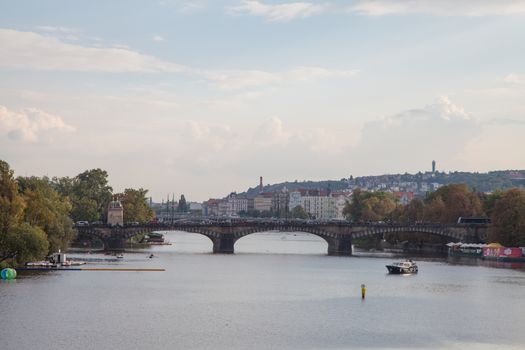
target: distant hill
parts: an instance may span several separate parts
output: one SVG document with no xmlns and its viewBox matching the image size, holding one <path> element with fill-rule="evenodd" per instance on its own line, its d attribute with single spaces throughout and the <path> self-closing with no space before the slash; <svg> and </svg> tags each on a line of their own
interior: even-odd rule
<svg viewBox="0 0 525 350">
<path fill-rule="evenodd" d="M 369 176 L 344 178 L 340 180 L 306 181 L 283 182 L 264 186 L 263 192 L 272 192 L 286 188 L 290 191 L 297 189 L 329 189 L 334 191 L 357 188 L 390 190 L 393 188 L 400 188 L 417 192 L 426 192 L 429 184 L 434 184 L 445 185 L 455 183 L 465 183 L 470 189 L 482 192 L 491 192 L 498 189 L 506 189 L 514 187 L 525 187 L 525 170 L 499 170 L 486 173 L 458 172 L 439 172 L 431 173 L 431 172 L 412 174 L 388 174 L 376 176 Z M 252 198 L 256 196 L 259 192 L 259 186 L 250 188 L 244 193 L 247 197 Z M 435 187 L 435 185 L 429 187 Z"/>
</svg>

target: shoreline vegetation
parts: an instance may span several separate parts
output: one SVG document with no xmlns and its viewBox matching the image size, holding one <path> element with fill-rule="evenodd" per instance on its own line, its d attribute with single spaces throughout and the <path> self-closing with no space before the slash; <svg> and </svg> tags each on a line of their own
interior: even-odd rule
<svg viewBox="0 0 525 350">
<path fill-rule="evenodd" d="M 91 222 L 105 222 L 107 218 L 107 208 L 110 200 L 119 199 L 123 205 L 125 220 L 131 222 L 149 222 L 155 215 L 147 203 L 147 189 L 125 189 L 123 193 L 114 193 L 108 182 L 108 173 L 101 169 L 87 170 L 73 178 L 65 177 L 15 177 L 7 162 L 0 160 L 0 267 L 19 266 L 29 261 L 40 260 L 60 249 L 65 251 L 78 236 L 73 223 L 84 220 Z M 519 187 L 504 190 L 494 189 L 487 193 L 470 190 L 466 184 L 449 184 L 427 194 L 424 199 L 415 198 L 407 205 L 402 204 L 389 192 L 369 192 L 354 188 L 351 201 L 347 202 L 343 213 L 349 221 L 379 221 L 395 223 L 411 223 L 420 222 L 454 224 L 459 217 L 485 217 L 490 219 L 487 241 L 515 247 L 525 246 L 525 191 Z M 405 242 L 408 246 L 437 246 L 446 244 L 442 238 L 408 233 L 385 235 L 385 242 L 392 246 Z M 356 246 L 374 249 L 383 237 L 373 237 L 368 240 L 356 240 Z M 136 245 L 139 240 L 130 240 L 130 246 Z"/>
</svg>

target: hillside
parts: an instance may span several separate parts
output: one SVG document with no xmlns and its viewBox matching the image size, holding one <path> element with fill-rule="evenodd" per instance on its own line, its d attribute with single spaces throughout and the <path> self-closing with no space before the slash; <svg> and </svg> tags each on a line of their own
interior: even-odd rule
<svg viewBox="0 0 525 350">
<path fill-rule="evenodd" d="M 465 183 L 470 189 L 482 192 L 491 192 L 498 189 L 506 189 L 514 187 L 525 187 L 525 170 L 499 170 L 485 173 L 459 172 L 444 172 L 408 174 L 388 174 L 376 176 L 369 176 L 344 178 L 340 180 L 306 181 L 283 182 L 264 186 L 263 192 L 272 192 L 286 188 L 290 191 L 297 189 L 329 189 L 333 191 L 352 189 L 358 187 L 371 190 L 385 190 L 412 191 L 418 193 L 427 192 L 440 186 L 455 183 Z M 250 188 L 244 193 L 251 199 L 259 193 L 259 186 Z"/>
</svg>

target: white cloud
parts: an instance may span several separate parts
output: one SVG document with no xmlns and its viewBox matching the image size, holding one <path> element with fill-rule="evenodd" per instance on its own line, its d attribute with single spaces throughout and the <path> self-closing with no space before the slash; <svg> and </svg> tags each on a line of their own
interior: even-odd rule
<svg viewBox="0 0 525 350">
<path fill-rule="evenodd" d="M 321 79 L 340 78 L 352 78 L 358 74 L 359 70 L 333 70 L 320 67 L 298 67 L 293 69 L 288 72 L 288 77 L 295 80 L 304 81 L 312 81 Z"/>
<path fill-rule="evenodd" d="M 69 34 L 73 34 L 78 32 L 78 30 L 74 28 L 65 27 L 59 26 L 37 26 L 36 29 L 42 32 L 51 33 Z"/>
<path fill-rule="evenodd" d="M 198 74 L 201 74 L 221 88 L 226 89 L 236 89 L 284 83 L 315 81 L 323 79 L 345 79 L 352 78 L 360 71 L 356 70 L 344 70 L 330 69 L 319 67 L 297 67 L 287 71 L 275 73 L 257 70 L 242 70 L 220 71 L 202 71 Z"/>
<path fill-rule="evenodd" d="M 209 80 L 221 88 L 228 89 L 234 89 L 266 85 L 276 83 L 280 81 L 281 77 L 277 74 L 256 70 L 232 70 L 228 71 L 203 71 L 199 74 L 202 74 Z"/>
<path fill-rule="evenodd" d="M 156 35 L 152 37 L 152 40 L 156 42 L 160 42 L 165 41 L 165 40 L 162 36 L 158 35 Z"/>
<path fill-rule="evenodd" d="M 364 15 L 377 16 L 403 14 L 415 14 L 419 13 L 448 16 L 476 16 L 507 15 L 520 14 L 525 13 L 525 0 L 469 0 L 465 1 L 451 0 L 400 0 L 396 1 L 380 0 L 358 0 L 353 3 L 346 10 L 350 12 Z"/>
<path fill-rule="evenodd" d="M 35 142 L 39 140 L 39 136 L 47 131 L 70 132 L 75 130 L 75 128 L 67 124 L 59 117 L 35 108 L 25 108 L 18 112 L 11 111 L 6 107 L 0 105 L 0 133 L 7 135 L 11 139 Z"/>
<path fill-rule="evenodd" d="M 291 138 L 291 133 L 285 130 L 283 124 L 282 120 L 275 116 L 274 116 L 263 123 L 256 131 L 254 135 L 254 140 L 258 143 L 263 145 L 276 144 L 282 144 L 287 142 Z"/>
<path fill-rule="evenodd" d="M 18 69 L 65 71 L 129 72 L 181 72 L 186 68 L 174 63 L 162 61 L 152 56 L 144 55 L 126 48 L 103 48 L 87 47 L 65 43 L 55 38 L 31 32 L 23 32 L 6 29 L 0 29 L 0 66 Z"/>
<path fill-rule="evenodd" d="M 260 16 L 272 21 L 284 22 L 293 20 L 299 18 L 304 18 L 324 12 L 326 9 L 326 5 L 323 5 L 306 2 L 295 2 L 273 5 L 266 4 L 255 0 L 243 0 L 236 6 L 231 7 L 229 10 L 231 14 L 239 15 L 244 14 L 255 16 Z"/>
<path fill-rule="evenodd" d="M 86 71 L 119 73 L 130 72 L 177 72 L 199 77 L 203 77 L 217 86 L 224 89 L 236 89 L 261 86 L 293 81 L 309 81 L 328 78 L 351 78 L 359 71 L 355 70 L 335 70 L 319 67 L 299 67 L 280 73 L 276 73 L 259 70 L 203 70 L 185 66 L 170 62 L 160 60 L 152 56 L 141 54 L 123 45 L 103 48 L 97 47 L 87 47 L 63 42 L 56 38 L 30 32 L 23 32 L 6 29 L 0 29 L 0 67 L 15 69 L 52 71 Z M 163 41 L 163 37 L 155 36 L 153 41 Z"/>
<path fill-rule="evenodd" d="M 454 104 L 446 97 L 442 96 L 433 103 L 422 108 L 408 110 L 401 113 L 365 124 L 358 145 L 349 151 L 349 159 L 355 166 L 365 173 L 382 173 L 388 169 L 400 171 L 410 171 L 433 159 L 440 159 L 451 165 L 460 163 L 461 154 L 470 140 L 474 138 L 480 133 L 481 127 L 477 120 L 472 118 L 463 108 Z"/>
<path fill-rule="evenodd" d="M 525 76 L 514 73 L 510 73 L 504 78 L 504 82 L 506 83 L 515 84 L 525 84 Z"/>
</svg>

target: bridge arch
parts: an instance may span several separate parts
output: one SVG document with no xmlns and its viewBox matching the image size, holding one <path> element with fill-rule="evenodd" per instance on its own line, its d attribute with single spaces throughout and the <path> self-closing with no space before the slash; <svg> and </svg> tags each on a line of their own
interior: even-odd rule
<svg viewBox="0 0 525 350">
<path fill-rule="evenodd" d="M 359 238 L 392 233 L 418 233 L 429 234 L 446 238 L 453 241 L 460 241 L 464 236 L 464 234 L 452 230 L 447 227 L 439 225 L 409 225 L 403 226 L 372 226 L 361 230 L 357 230 L 352 233 L 353 238 Z"/>
<path fill-rule="evenodd" d="M 324 236 L 315 232 L 309 232 L 303 229 L 286 230 L 280 229 L 261 228 L 256 230 L 246 230 L 235 235 L 234 248 L 236 252 L 242 251 L 243 252 L 259 253 L 265 251 L 275 253 L 299 253 L 326 254 L 328 246 L 332 243 Z M 253 243 L 258 241 L 258 245 Z M 265 240 L 268 243 L 264 244 Z"/>
</svg>

